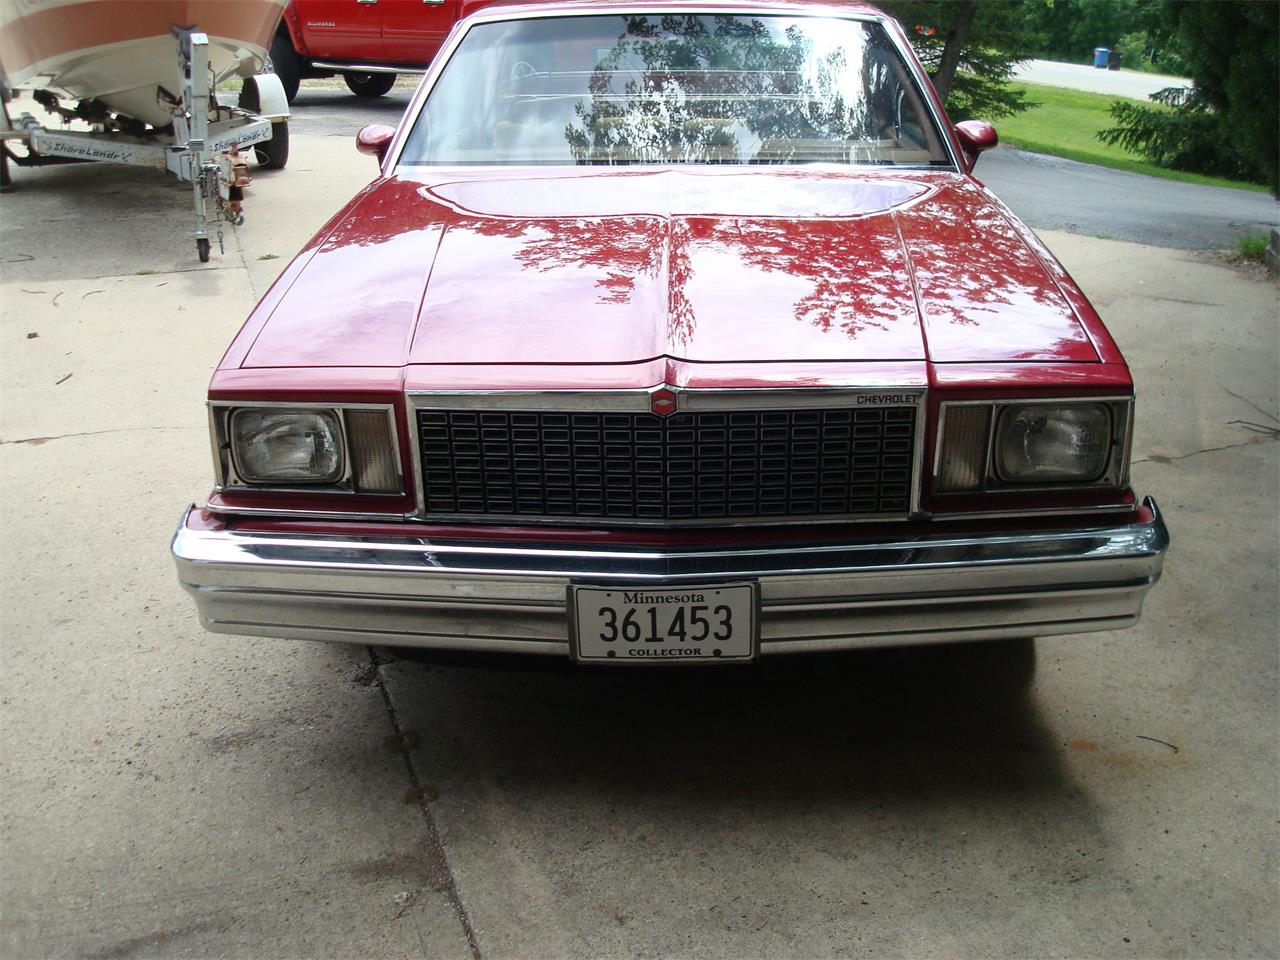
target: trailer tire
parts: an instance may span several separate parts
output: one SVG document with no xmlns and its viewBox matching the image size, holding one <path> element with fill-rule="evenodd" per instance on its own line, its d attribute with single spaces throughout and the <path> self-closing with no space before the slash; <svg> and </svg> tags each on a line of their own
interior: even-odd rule
<svg viewBox="0 0 1280 960">
<path fill-rule="evenodd" d="M 254 156 L 258 163 L 266 169 L 282 169 L 286 166 L 289 155 L 289 132 L 287 119 L 273 121 L 271 140 L 253 145 Z M 256 81 L 252 77 L 246 79 L 241 89 L 238 102 L 240 108 L 255 114 L 261 109 L 261 100 Z"/>
<path fill-rule="evenodd" d="M 286 166 L 289 156 L 289 128 L 287 120 L 281 120 L 272 124 L 272 138 L 268 141 L 260 143 L 254 145 L 255 158 L 264 169 L 282 169 Z"/>
<path fill-rule="evenodd" d="M 273 71 L 280 80 L 288 103 L 292 104 L 299 90 L 302 66 L 300 58 L 294 49 L 289 34 L 285 31 L 280 31 L 273 40 L 270 49 L 270 57 Z"/>
<path fill-rule="evenodd" d="M 391 90 L 396 80 L 396 73 L 359 73 L 347 72 L 343 74 L 347 87 L 356 95 L 363 98 L 374 98 L 382 96 Z"/>
<path fill-rule="evenodd" d="M 210 259 L 211 244 L 209 238 L 198 238 L 196 242 L 198 257 L 201 263 L 207 263 Z"/>
<path fill-rule="evenodd" d="M 13 189 L 11 173 L 9 167 L 9 160 L 8 149 L 6 145 L 0 143 L 0 192 L 9 192 Z"/>
</svg>

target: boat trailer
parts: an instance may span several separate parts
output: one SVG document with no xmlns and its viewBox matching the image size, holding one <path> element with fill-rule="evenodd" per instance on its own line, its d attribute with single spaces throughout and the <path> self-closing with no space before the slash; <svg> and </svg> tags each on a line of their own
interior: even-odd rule
<svg viewBox="0 0 1280 960">
<path fill-rule="evenodd" d="M 170 172 L 192 185 L 195 220 L 194 236 L 200 262 L 209 261 L 212 230 L 223 253 L 223 223 L 238 225 L 245 219 L 242 210 L 243 189 L 249 182 L 247 149 L 253 148 L 259 161 L 269 168 L 282 168 L 288 159 L 288 106 L 281 83 L 273 73 L 247 77 L 236 106 L 221 103 L 212 88 L 207 34 L 174 26 L 182 88 L 176 95 L 158 86 L 157 100 L 166 106 L 173 117 L 171 129 L 151 130 L 128 118 L 107 114 L 92 117 L 91 131 L 49 130 L 28 112 L 12 119 L 9 112 L 10 92 L 6 83 L 0 83 L 3 116 L 0 120 L 0 186 L 10 187 L 8 162 L 23 166 L 99 161 L 149 167 Z M 36 92 L 38 102 L 67 120 L 84 118 L 83 112 L 64 109 L 50 93 Z M 12 151 L 10 144 L 21 141 L 28 149 L 25 155 Z"/>
</svg>

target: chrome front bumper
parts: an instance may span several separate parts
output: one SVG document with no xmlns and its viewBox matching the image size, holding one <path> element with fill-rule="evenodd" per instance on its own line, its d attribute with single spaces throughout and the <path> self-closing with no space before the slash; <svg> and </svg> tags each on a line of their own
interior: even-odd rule
<svg viewBox="0 0 1280 960">
<path fill-rule="evenodd" d="M 188 509 L 171 544 L 181 584 L 194 596 L 204 626 L 211 631 L 246 635 L 465 650 L 568 654 L 567 591 L 568 585 L 624 583 L 651 586 L 758 580 L 762 654 L 1089 632 L 1124 628 L 1137 622 L 1145 594 L 1160 576 L 1169 535 L 1153 500 L 1147 498 L 1150 520 L 1111 526 L 981 535 L 934 535 L 898 541 L 840 545 L 678 550 L 449 542 L 379 536 L 326 536 L 209 529 L 191 523 Z"/>
</svg>

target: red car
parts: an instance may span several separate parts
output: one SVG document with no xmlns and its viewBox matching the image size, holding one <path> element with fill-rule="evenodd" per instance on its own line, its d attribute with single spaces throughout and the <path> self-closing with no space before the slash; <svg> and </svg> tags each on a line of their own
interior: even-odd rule
<svg viewBox="0 0 1280 960">
<path fill-rule="evenodd" d="M 292 102 L 302 79 L 341 74 L 351 91 L 360 97 L 379 97 L 391 90 L 398 73 L 422 73 L 448 35 L 463 9 L 462 0 L 289 0 L 270 51 L 274 69 L 283 82 L 288 100 Z"/>
<path fill-rule="evenodd" d="M 1131 626 L 1160 571 L 1169 536 L 1154 502 L 1128 485 L 1135 398 L 1128 368 L 1098 315 L 1054 257 L 969 171 L 997 136 L 985 122 L 951 125 L 898 24 L 871 8 L 781 0 L 565 2 L 483 8 L 456 26 L 398 128 L 366 127 L 357 145 L 380 158 L 381 172 L 298 255 L 253 312 L 214 374 L 208 399 L 216 484 L 206 504 L 186 511 L 172 544 L 179 574 L 208 630 L 264 636 L 558 655 L 583 662 L 744 661 L 776 653 L 1100 631 Z"/>
</svg>

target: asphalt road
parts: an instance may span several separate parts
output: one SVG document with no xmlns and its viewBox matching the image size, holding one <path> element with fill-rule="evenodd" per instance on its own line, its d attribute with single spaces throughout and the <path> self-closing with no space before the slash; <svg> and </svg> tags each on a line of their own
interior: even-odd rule
<svg viewBox="0 0 1280 960">
<path fill-rule="evenodd" d="M 311 134 L 354 137 L 355 132 L 364 124 L 375 123 L 397 124 L 414 93 L 413 77 L 401 77 L 394 88 L 386 95 L 376 98 L 359 98 L 349 93 L 346 86 L 331 80 L 317 81 L 304 81 L 292 106 L 291 129 Z"/>
<path fill-rule="evenodd" d="M 1241 236 L 1264 232 L 1280 224 L 1280 204 L 1264 193 L 1191 184 L 1140 175 L 1002 147 L 980 158 L 975 173 L 1033 229 L 1058 230 L 1149 245 L 1188 249 L 1234 249 Z M 366 123 L 397 123 L 414 90 L 403 86 L 376 100 L 360 100 L 342 89 L 306 83 L 296 102 L 291 127 L 301 133 L 354 138 L 355 132 Z"/>
<path fill-rule="evenodd" d="M 980 158 L 974 172 L 1032 228 L 1058 230 L 1149 245 L 1188 249 L 1234 249 L 1240 237 L 1265 232 L 1280 224 L 1280 205 L 1266 193 L 1185 183 L 1121 171 L 1002 147 Z"/>
<path fill-rule="evenodd" d="M 1014 79 L 1026 82 L 1145 100 L 1154 93 L 1165 88 L 1191 86 L 1193 81 L 1183 78 L 1124 70 L 1107 70 L 1081 65 L 1042 60 L 1028 60 L 1015 67 Z"/>
</svg>

